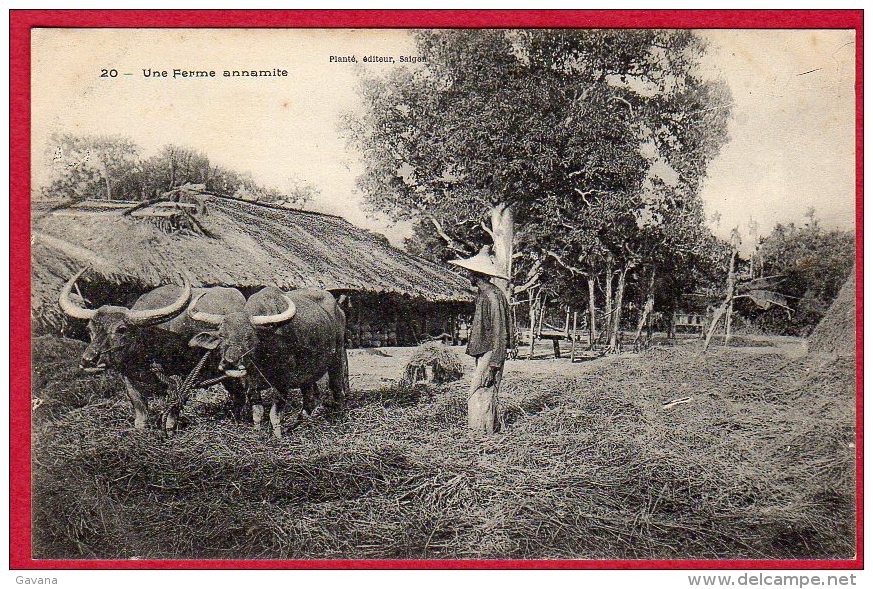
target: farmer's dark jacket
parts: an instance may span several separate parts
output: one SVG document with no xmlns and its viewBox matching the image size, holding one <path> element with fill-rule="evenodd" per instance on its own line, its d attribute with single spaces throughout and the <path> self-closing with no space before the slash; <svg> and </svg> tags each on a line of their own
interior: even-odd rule
<svg viewBox="0 0 873 589">
<path fill-rule="evenodd" d="M 477 357 L 493 350 L 489 365 L 501 369 L 505 360 L 507 348 L 509 344 L 509 309 L 505 295 L 495 286 L 489 283 L 480 289 L 477 297 L 474 315 L 470 329 L 469 339 L 466 353 L 471 356 Z"/>
</svg>

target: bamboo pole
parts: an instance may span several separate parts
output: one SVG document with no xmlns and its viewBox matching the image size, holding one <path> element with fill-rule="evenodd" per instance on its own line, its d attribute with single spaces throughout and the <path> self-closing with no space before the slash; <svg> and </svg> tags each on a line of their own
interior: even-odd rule
<svg viewBox="0 0 873 589">
<path fill-rule="evenodd" d="M 725 298 L 721 305 L 715 310 L 711 324 L 706 334 L 703 352 L 706 352 L 710 344 L 711 339 L 717 327 L 718 323 L 727 311 L 729 306 L 733 299 L 736 281 L 735 266 L 736 259 L 738 252 L 736 245 L 732 252 L 730 260 L 728 275 L 726 283 L 726 291 Z"/>
<path fill-rule="evenodd" d="M 725 337 L 724 346 L 728 346 L 731 336 L 731 329 L 733 309 L 733 298 L 732 296 L 726 312 L 725 325 Z"/>
</svg>

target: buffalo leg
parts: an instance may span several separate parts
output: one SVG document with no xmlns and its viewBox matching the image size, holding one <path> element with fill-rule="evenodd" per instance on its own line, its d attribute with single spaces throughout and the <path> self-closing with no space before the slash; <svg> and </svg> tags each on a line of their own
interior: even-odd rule
<svg viewBox="0 0 873 589">
<path fill-rule="evenodd" d="M 167 413 L 164 426 L 167 434 L 172 434 L 175 430 L 177 422 L 178 417 L 175 410 L 172 409 Z"/>
<path fill-rule="evenodd" d="M 278 439 L 282 437 L 281 425 L 284 406 L 286 401 L 277 395 L 276 396 L 273 401 L 270 412 L 270 420 L 273 431 L 273 436 Z"/>
<path fill-rule="evenodd" d="M 318 390 L 317 383 L 309 383 L 301 386 L 302 399 L 303 405 L 302 414 L 305 416 L 311 416 L 315 409 L 317 401 L 317 392 Z"/>
<path fill-rule="evenodd" d="M 128 378 L 124 377 L 123 379 L 128 397 L 132 405 L 134 413 L 134 427 L 137 429 L 145 429 L 148 417 L 148 408 L 147 403 L 142 393 Z"/>
<path fill-rule="evenodd" d="M 229 396 L 231 403 L 231 409 L 233 417 L 236 421 L 242 421 L 246 398 L 246 384 L 238 379 L 232 378 L 225 380 L 223 384 Z"/>
<path fill-rule="evenodd" d="M 342 349 L 337 359 L 328 371 L 328 380 L 332 398 L 331 401 L 331 407 L 335 409 L 341 408 L 344 404 L 350 388 L 349 383 L 348 366 L 346 352 Z"/>
<path fill-rule="evenodd" d="M 260 392 L 254 384 L 250 389 L 250 396 L 252 407 L 252 415 L 254 427 L 256 430 L 260 430 L 264 414 L 264 409 Z"/>
</svg>

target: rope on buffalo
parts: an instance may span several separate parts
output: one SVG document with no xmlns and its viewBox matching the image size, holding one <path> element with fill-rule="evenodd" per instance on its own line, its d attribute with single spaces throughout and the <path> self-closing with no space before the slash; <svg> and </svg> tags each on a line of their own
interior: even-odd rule
<svg viewBox="0 0 873 589">
<path fill-rule="evenodd" d="M 165 423 L 168 416 L 172 413 L 178 414 L 187 402 L 189 393 L 194 386 L 197 378 L 211 354 L 212 350 L 208 350 L 198 362 L 183 381 L 179 376 L 173 375 L 168 378 L 160 372 L 156 371 L 157 377 L 168 385 L 168 398 L 166 406 L 162 413 L 161 422 Z M 197 386 L 203 386 L 211 381 L 205 381 Z M 223 379 L 219 378 L 210 380 L 217 382 Z"/>
</svg>

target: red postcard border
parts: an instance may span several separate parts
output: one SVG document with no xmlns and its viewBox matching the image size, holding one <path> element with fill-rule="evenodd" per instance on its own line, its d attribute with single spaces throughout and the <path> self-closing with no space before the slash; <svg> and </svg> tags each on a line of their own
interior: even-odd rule
<svg viewBox="0 0 873 589">
<path fill-rule="evenodd" d="M 726 569 L 863 569 L 863 143 L 863 10 L 370 10 L 10 10 L 10 568 L 15 569 Z M 283 560 L 35 560 L 31 559 L 30 327 L 30 30 L 38 27 L 93 28 L 463 28 L 543 27 L 618 28 L 724 28 L 785 29 L 840 28 L 856 30 L 856 236 L 857 254 L 856 331 L 857 355 L 857 558 L 850 560 Z"/>
</svg>

